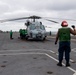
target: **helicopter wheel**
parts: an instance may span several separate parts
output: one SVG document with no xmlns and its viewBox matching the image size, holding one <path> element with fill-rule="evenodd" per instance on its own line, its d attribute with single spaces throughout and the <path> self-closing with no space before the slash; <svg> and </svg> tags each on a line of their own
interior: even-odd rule
<svg viewBox="0 0 76 75">
<path fill-rule="evenodd" d="M 26 33 L 25 38 L 27 41 L 29 37 Z"/>
<path fill-rule="evenodd" d="M 41 40 L 44 41 L 45 41 L 46 38 L 45 37 Z"/>
<path fill-rule="evenodd" d="M 27 40 L 28 40 L 28 37 L 24 38 Z"/>
</svg>

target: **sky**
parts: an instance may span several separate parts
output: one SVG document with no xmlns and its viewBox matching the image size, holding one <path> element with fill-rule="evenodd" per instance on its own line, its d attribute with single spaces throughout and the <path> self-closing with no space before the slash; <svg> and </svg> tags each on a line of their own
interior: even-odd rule
<svg viewBox="0 0 76 75">
<path fill-rule="evenodd" d="M 76 25 L 76 21 L 67 20 L 65 19 L 72 19 L 76 20 L 76 0 L 0 0 L 0 20 L 8 19 L 19 18 L 24 17 L 28 17 L 34 15 L 40 16 L 41 17 L 45 17 L 45 18 L 59 22 L 59 24 L 57 24 L 44 20 L 38 20 L 43 22 L 42 23 L 46 26 L 48 27 L 46 28 L 47 30 L 56 31 L 61 27 L 60 25 L 63 20 L 66 20 L 68 22 L 69 27 L 71 27 L 71 25 Z M 24 24 L 26 21 L 27 20 L 19 20 L 21 21 L 16 21 L 8 22 L 0 23 L 0 30 L 7 31 L 11 30 L 12 29 L 13 31 L 17 31 L 22 28 L 26 28 Z"/>
</svg>

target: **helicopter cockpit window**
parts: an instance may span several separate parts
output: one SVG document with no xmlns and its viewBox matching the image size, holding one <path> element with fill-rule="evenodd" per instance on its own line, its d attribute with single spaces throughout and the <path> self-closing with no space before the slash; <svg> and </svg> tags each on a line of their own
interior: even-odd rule
<svg viewBox="0 0 76 75">
<path fill-rule="evenodd" d="M 40 29 L 45 30 L 45 27 L 42 25 L 40 25 Z"/>
<path fill-rule="evenodd" d="M 30 30 L 32 30 L 36 29 L 35 25 L 31 25 L 30 28 Z"/>
<path fill-rule="evenodd" d="M 40 29 L 40 26 L 36 26 L 36 29 Z"/>
<path fill-rule="evenodd" d="M 30 30 L 38 29 L 45 30 L 45 27 L 42 25 L 38 26 L 32 25 L 30 25 Z"/>
</svg>

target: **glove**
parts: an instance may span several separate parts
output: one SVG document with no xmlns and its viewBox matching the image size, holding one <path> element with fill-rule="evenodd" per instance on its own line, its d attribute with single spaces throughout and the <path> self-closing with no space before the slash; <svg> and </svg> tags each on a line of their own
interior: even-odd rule
<svg viewBox="0 0 76 75">
<path fill-rule="evenodd" d="M 70 26 L 73 28 L 75 28 L 75 25 Z"/>
<path fill-rule="evenodd" d="M 56 46 L 57 42 L 55 42 L 55 44 Z"/>
</svg>

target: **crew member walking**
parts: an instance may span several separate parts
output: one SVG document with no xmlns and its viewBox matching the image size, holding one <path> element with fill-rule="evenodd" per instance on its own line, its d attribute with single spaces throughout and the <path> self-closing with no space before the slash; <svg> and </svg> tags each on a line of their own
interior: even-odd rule
<svg viewBox="0 0 76 75">
<path fill-rule="evenodd" d="M 59 29 L 56 36 L 55 43 L 56 45 L 59 38 L 59 46 L 58 53 L 59 53 L 58 57 L 59 61 L 57 65 L 58 66 L 62 66 L 62 62 L 64 53 L 65 51 L 65 57 L 66 63 L 66 67 L 70 66 L 70 62 L 69 64 L 70 59 L 71 45 L 70 41 L 71 39 L 70 33 L 71 34 L 76 35 L 76 33 L 75 26 L 72 26 L 73 30 L 72 29 L 68 27 L 68 23 L 66 21 L 62 21 L 61 26 L 63 27 Z"/>
</svg>

